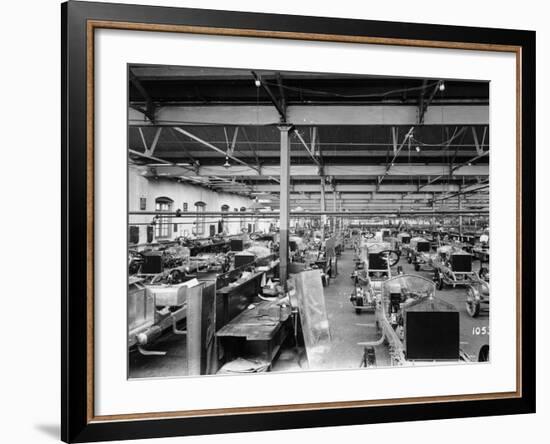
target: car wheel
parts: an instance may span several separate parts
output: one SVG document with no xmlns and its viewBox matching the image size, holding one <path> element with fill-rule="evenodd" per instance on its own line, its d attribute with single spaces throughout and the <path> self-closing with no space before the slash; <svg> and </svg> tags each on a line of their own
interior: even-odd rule
<svg viewBox="0 0 550 444">
<path fill-rule="evenodd" d="M 482 346 L 479 352 L 478 358 L 478 362 L 488 362 L 489 360 L 489 345 L 486 345 Z"/>
<path fill-rule="evenodd" d="M 478 317 L 480 312 L 480 302 L 476 301 L 475 297 L 471 288 L 468 288 L 468 294 L 466 302 L 466 308 L 469 315 L 474 318 Z"/>
</svg>

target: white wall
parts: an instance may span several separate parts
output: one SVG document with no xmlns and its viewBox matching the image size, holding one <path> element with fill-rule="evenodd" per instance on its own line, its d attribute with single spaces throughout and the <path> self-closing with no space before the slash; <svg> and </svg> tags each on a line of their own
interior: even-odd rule
<svg viewBox="0 0 550 444">
<path fill-rule="evenodd" d="M 202 202 L 206 204 L 205 211 L 221 211 L 222 205 L 228 205 L 231 213 L 236 208 L 240 210 L 244 206 L 248 212 L 253 200 L 247 197 L 229 193 L 215 192 L 204 187 L 192 185 L 188 183 L 179 182 L 165 178 L 151 178 L 140 175 L 141 169 L 130 165 L 128 173 L 128 206 L 130 212 L 140 211 L 140 198 L 146 198 L 146 211 L 155 211 L 155 200 L 160 197 L 169 197 L 173 202 L 171 211 L 184 210 L 184 202 L 188 207 L 188 212 L 195 213 L 195 202 Z M 172 220 L 179 225 L 176 233 L 171 226 L 169 239 L 194 233 L 195 219 L 189 218 L 180 218 Z M 241 219 L 228 219 L 225 224 L 227 234 L 237 234 L 241 232 Z M 196 237 L 209 237 L 209 225 L 215 225 L 216 234 L 218 230 L 218 221 L 221 217 L 205 217 L 204 235 Z M 153 216 L 139 216 L 130 216 L 129 225 L 152 222 Z M 144 243 L 146 239 L 146 225 L 140 225 L 140 243 Z M 245 220 L 246 224 L 255 222 L 249 218 Z"/>
<path fill-rule="evenodd" d="M 30 0 L 25 2 L 9 2 L 4 5 L 1 32 L 2 68 L 0 78 L 4 106 L 0 107 L 2 161 L 3 169 L 0 179 L 3 212 L 0 224 L 4 234 L 2 264 L 2 293 L 13 298 L 5 308 L 0 330 L 3 339 L 0 377 L 2 441 L 10 443 L 58 443 L 60 351 L 59 336 L 60 314 L 60 181 L 60 105 L 59 0 Z M 476 0 L 447 3 L 437 0 L 395 0 L 391 2 L 360 2 L 356 0 L 341 0 L 334 2 L 283 0 L 264 2 L 249 0 L 183 0 L 161 1 L 147 0 L 151 4 L 167 4 L 202 8 L 227 9 L 445 24 L 533 29 L 537 29 L 537 129 L 539 145 L 537 149 L 538 219 L 537 273 L 542 277 L 549 268 L 550 237 L 544 235 L 550 212 L 546 190 L 550 190 L 550 175 L 545 171 L 550 162 L 546 131 L 550 120 L 550 32 L 547 3 L 539 0 L 481 2 Z M 537 321 L 538 381 L 538 414 L 530 415 L 314 429 L 141 441 L 159 443 L 245 444 L 250 443 L 275 444 L 299 442 L 323 443 L 402 442 L 409 444 L 444 444 L 524 442 L 527 438 L 542 443 L 547 441 L 550 418 L 550 353 L 550 323 L 545 321 L 550 308 L 546 281 L 539 277 L 537 289 L 538 311 Z M 116 0 L 125 3 L 144 3 L 139 0 Z"/>
</svg>

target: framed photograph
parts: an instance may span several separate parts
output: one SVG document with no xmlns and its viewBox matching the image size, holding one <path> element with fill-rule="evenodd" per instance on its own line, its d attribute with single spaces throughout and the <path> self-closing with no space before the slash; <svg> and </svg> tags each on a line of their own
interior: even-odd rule
<svg viewBox="0 0 550 444">
<path fill-rule="evenodd" d="M 62 5 L 62 402 L 62 438 L 66 443 L 527 413 L 535 412 L 535 32 L 525 31 L 69 1 Z"/>
</svg>

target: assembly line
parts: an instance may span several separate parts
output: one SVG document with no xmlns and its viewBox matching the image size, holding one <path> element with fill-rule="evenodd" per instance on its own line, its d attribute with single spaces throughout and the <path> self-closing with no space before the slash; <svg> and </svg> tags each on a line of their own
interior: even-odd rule
<svg viewBox="0 0 550 444">
<path fill-rule="evenodd" d="M 214 68 L 130 65 L 128 115 L 128 320 L 128 378 L 148 378 L 319 370 L 336 370 L 435 365 L 473 365 L 490 360 L 490 258 L 488 82 Z M 145 105 L 155 112 L 143 114 Z"/>
</svg>

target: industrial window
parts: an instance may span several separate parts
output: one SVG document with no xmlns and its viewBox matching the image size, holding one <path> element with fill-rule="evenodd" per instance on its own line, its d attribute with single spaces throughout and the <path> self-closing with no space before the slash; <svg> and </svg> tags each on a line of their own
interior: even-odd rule
<svg viewBox="0 0 550 444">
<path fill-rule="evenodd" d="M 157 216 L 157 219 L 155 227 L 155 238 L 169 238 L 171 234 L 169 217 Z M 167 197 L 160 197 L 155 200 L 155 212 L 171 212 L 173 200 Z"/>
<path fill-rule="evenodd" d="M 146 199 L 145 197 L 141 197 L 140 200 L 140 210 L 146 210 Z"/>
<path fill-rule="evenodd" d="M 204 235 L 205 231 L 205 218 L 204 214 L 206 206 L 207 205 L 203 202 L 200 201 L 195 203 L 196 213 L 196 222 L 195 233 L 197 236 Z"/>
<path fill-rule="evenodd" d="M 183 212 L 187 212 L 188 210 L 188 204 L 187 202 L 183 202 Z"/>
</svg>

